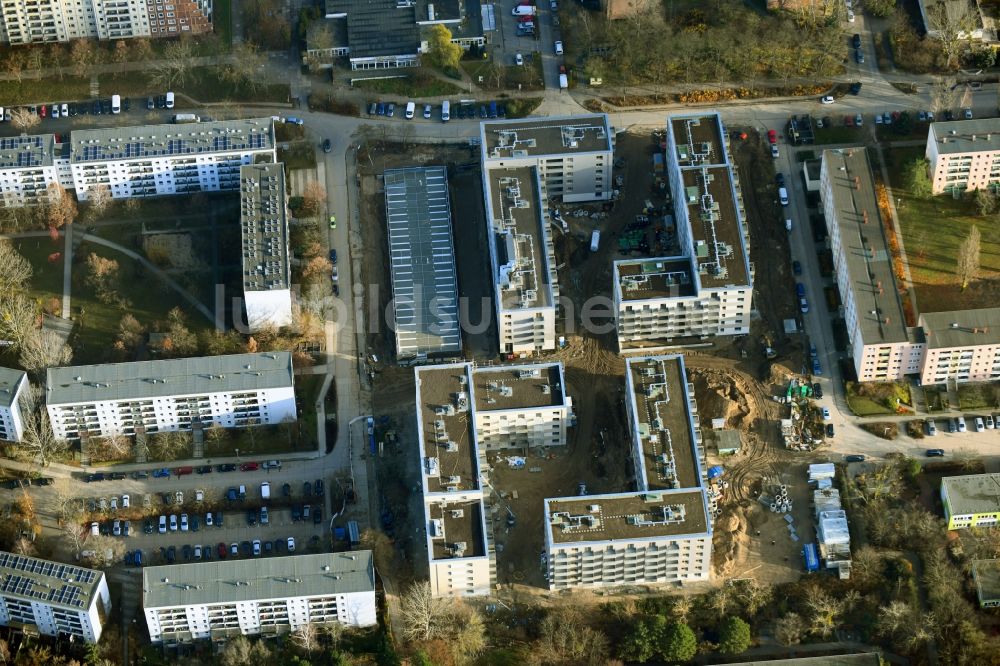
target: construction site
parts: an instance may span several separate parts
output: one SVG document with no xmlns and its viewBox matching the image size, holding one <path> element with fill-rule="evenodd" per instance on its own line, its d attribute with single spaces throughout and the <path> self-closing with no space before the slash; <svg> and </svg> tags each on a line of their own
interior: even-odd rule
<svg viewBox="0 0 1000 666">
<path fill-rule="evenodd" d="M 772 161 L 752 129 L 730 145 L 742 186 L 753 262 L 754 248 L 767 247 L 768 261 L 757 261 L 751 334 L 738 338 L 717 338 L 709 348 L 670 350 L 684 355 L 688 381 L 693 385 L 708 466 L 723 468 L 707 485 L 715 513 L 712 581 L 748 575 L 767 582 L 795 580 L 803 570 L 802 550 L 805 540 L 814 541 L 806 466 L 824 458 L 812 428 L 795 425 L 783 439 L 782 420 L 811 425 L 814 419 L 798 373 L 809 364 L 809 347 L 804 335 L 787 331 L 786 321 L 798 319 L 787 236 L 775 197 Z M 625 360 L 618 352 L 611 310 L 602 329 L 582 330 L 579 307 L 560 314 L 558 348 L 536 360 L 563 362 L 566 395 L 572 397 L 575 423 L 567 432 L 566 446 L 487 452 L 493 501 L 488 504 L 497 555 L 497 581 L 502 587 L 547 594 L 544 561 L 543 501 L 547 498 L 622 492 L 636 488 L 625 402 Z M 611 297 L 613 260 L 672 253 L 678 243 L 669 218 L 670 193 L 663 175 L 662 133 L 654 128 L 633 128 L 616 136 L 613 200 L 582 205 L 549 201 L 552 237 L 561 294 L 580 306 L 592 296 Z M 370 159 L 359 160 L 361 213 L 365 248 L 362 283 L 378 286 L 378 307 L 366 302 L 366 312 L 384 312 L 391 295 L 381 174 L 387 168 L 418 165 L 443 165 L 449 168 L 459 294 L 470 299 L 471 322 L 489 318 L 489 307 L 480 304 L 492 294 L 483 201 L 468 194 L 481 191 L 478 147 L 464 144 L 400 146 L 373 144 L 365 148 Z M 393 569 L 404 579 L 428 575 L 416 435 L 414 368 L 394 366 L 392 331 L 369 332 L 369 346 L 386 360 L 374 365 L 373 396 L 377 438 L 391 430 L 394 444 L 383 447 L 376 463 L 383 529 L 389 525 Z M 497 362 L 496 325 L 463 336 L 464 358 L 482 364 Z M 789 511 L 776 514 L 760 498 L 778 495 L 782 485 Z M 598 248 L 591 251 L 594 230 L 601 233 Z"/>
</svg>

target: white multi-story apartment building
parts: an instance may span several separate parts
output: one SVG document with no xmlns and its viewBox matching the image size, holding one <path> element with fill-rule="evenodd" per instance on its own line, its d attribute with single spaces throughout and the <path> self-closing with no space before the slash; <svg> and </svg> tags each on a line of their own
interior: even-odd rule
<svg viewBox="0 0 1000 666">
<path fill-rule="evenodd" d="M 533 120 L 490 121 L 481 124 L 481 151 L 491 265 L 493 270 L 494 294 L 501 353 L 520 355 L 555 349 L 559 289 L 553 242 L 549 234 L 550 212 L 547 203 L 550 197 L 558 197 L 567 202 L 610 199 L 612 191 L 613 136 L 606 114 Z"/>
<path fill-rule="evenodd" d="M 918 320 L 918 328 L 923 337 L 925 350 L 920 375 L 922 385 L 941 384 L 949 381 L 962 382 L 974 382 L 993 381 L 1000 379 L 1000 308 L 985 308 L 983 309 L 921 314 Z"/>
<path fill-rule="evenodd" d="M 245 165 L 240 168 L 240 212 L 244 301 L 248 326 L 251 331 L 267 326 L 281 327 L 292 323 L 292 304 L 288 246 L 288 215 L 286 203 L 284 165 L 279 163 Z"/>
<path fill-rule="evenodd" d="M 370 550 L 346 552 L 299 555 L 248 560 L 218 560 L 189 565 L 156 566 L 143 569 L 143 610 L 151 641 L 168 645 L 187 643 L 202 639 L 225 638 L 241 635 L 278 635 L 297 631 L 307 625 L 321 626 L 338 624 L 350 627 L 364 627 L 377 624 L 373 558 Z"/>
<path fill-rule="evenodd" d="M 423 359 L 429 356 L 457 356 L 462 350 L 458 292 L 447 169 L 443 165 L 385 170 L 384 183 L 393 296 L 392 300 L 397 357 Z"/>
<path fill-rule="evenodd" d="M 24 432 L 24 418 L 22 412 L 23 401 L 29 388 L 26 372 L 0 367 L 0 440 L 17 442 L 22 439 Z"/>
<path fill-rule="evenodd" d="M 215 425 L 226 428 L 274 424 L 296 420 L 292 359 L 290 352 L 264 352 L 258 353 L 53 368 L 48 369 L 46 383 L 46 407 L 54 434 L 58 439 L 73 439 L 135 433 L 140 427 L 145 433 L 184 430 Z"/>
<path fill-rule="evenodd" d="M 417 425 L 431 587 L 436 596 L 488 595 L 496 578 L 495 552 L 484 490 L 487 450 L 557 446 L 566 445 L 566 431 L 571 419 L 571 400 L 565 395 L 562 364 L 539 364 L 477 368 L 468 363 L 424 366 L 416 369 Z"/>
<path fill-rule="evenodd" d="M 612 193 L 612 177 L 614 134 L 606 114 L 551 117 L 539 120 L 522 119 L 481 122 L 480 135 L 483 170 L 504 169 L 536 169 L 548 197 L 559 197 L 564 203 L 601 200 L 610 200 Z"/>
<path fill-rule="evenodd" d="M 746 334 L 749 330 L 753 283 L 753 268 L 749 258 L 749 240 L 740 188 L 728 150 L 728 140 L 719 114 L 671 115 L 667 122 L 666 169 L 673 195 L 675 224 L 679 253 L 673 256 L 614 261 L 614 303 L 619 345 L 623 349 L 636 343 Z"/>
<path fill-rule="evenodd" d="M 92 188 L 102 185 L 108 186 L 114 199 L 237 189 L 240 185 L 240 170 L 243 165 L 276 161 L 276 147 L 272 118 L 258 118 L 204 123 L 137 126 L 73 131 L 70 136 L 68 158 L 77 198 L 82 201 L 88 200 Z"/>
<path fill-rule="evenodd" d="M 162 37 L 204 33 L 212 30 L 212 0 L 172 0 L 166 3 L 161 0 L 83 0 L 75 2 L 68 0 L 3 0 L 0 4 L 0 40 L 14 45 L 57 42 L 89 38 L 111 40 L 141 37 Z"/>
<path fill-rule="evenodd" d="M 955 191 L 975 190 L 1000 183 L 1000 118 L 985 118 L 983 119 L 931 123 L 928 133 L 925 155 L 929 163 L 929 172 L 934 194 Z"/>
<path fill-rule="evenodd" d="M 925 346 L 917 332 L 907 326 L 892 267 L 892 256 L 886 240 L 866 151 L 862 148 L 823 151 L 820 193 L 832 251 L 835 271 L 855 369 L 859 381 L 894 381 L 920 372 Z"/>
<path fill-rule="evenodd" d="M 545 500 L 545 534 L 550 589 L 703 581 L 710 577 L 712 525 L 709 501 L 703 485 L 703 452 L 693 391 L 687 380 L 682 356 L 663 356 L 626 359 L 626 409 L 633 438 L 632 451 L 637 491 Z"/>
<path fill-rule="evenodd" d="M 0 138 L 0 205 L 9 208 L 46 203 L 50 200 L 48 186 L 59 182 L 56 160 L 55 137 L 51 133 L 41 135 L 9 137 Z"/>
<path fill-rule="evenodd" d="M 104 574 L 100 571 L 0 551 L 0 625 L 36 627 L 40 634 L 82 640 L 88 643 L 97 643 L 100 639 L 103 627 L 111 608 L 110 594 Z"/>
</svg>

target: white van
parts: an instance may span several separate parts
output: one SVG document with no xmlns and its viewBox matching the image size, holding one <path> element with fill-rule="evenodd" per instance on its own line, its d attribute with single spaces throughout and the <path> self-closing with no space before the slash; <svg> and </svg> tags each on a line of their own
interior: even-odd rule
<svg viewBox="0 0 1000 666">
<path fill-rule="evenodd" d="M 782 206 L 789 206 L 789 200 L 788 196 L 787 189 L 781 186 L 778 191 L 779 195 L 779 199 Z"/>
<path fill-rule="evenodd" d="M 99 531 L 99 522 L 92 522 L 90 526 L 90 534 L 93 536 L 99 536 L 100 532 Z"/>
<path fill-rule="evenodd" d="M 111 106 L 112 114 L 119 114 L 121 111 L 121 99 L 119 95 L 113 95 L 111 99 Z"/>
<path fill-rule="evenodd" d="M 450 102 L 447 100 L 443 100 L 441 108 L 441 118 L 442 122 L 448 122 L 450 119 Z"/>
<path fill-rule="evenodd" d="M 166 92 L 166 109 L 173 109 L 175 104 L 175 98 L 173 92 Z"/>
<path fill-rule="evenodd" d="M 559 85 L 560 89 L 568 89 L 568 76 L 565 74 L 559 74 Z"/>
<path fill-rule="evenodd" d="M 405 110 L 405 119 L 413 119 L 415 112 L 415 102 L 411 101 L 407 103 Z"/>
<path fill-rule="evenodd" d="M 531 5 L 519 5 L 512 9 L 512 16 L 518 17 L 523 16 L 532 16 L 536 14 L 536 8 Z"/>
<path fill-rule="evenodd" d="M 261 485 L 261 498 L 265 500 L 270 499 L 270 486 L 269 482 L 263 482 Z"/>
</svg>

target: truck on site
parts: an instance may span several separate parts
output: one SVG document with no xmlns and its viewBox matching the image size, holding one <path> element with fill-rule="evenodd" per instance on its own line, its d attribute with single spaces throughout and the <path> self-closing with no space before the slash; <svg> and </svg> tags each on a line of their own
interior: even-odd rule
<svg viewBox="0 0 1000 666">
<path fill-rule="evenodd" d="M 598 250 L 600 239 L 600 230 L 594 230 L 591 237 L 590 250 L 591 252 L 595 252 Z"/>
</svg>

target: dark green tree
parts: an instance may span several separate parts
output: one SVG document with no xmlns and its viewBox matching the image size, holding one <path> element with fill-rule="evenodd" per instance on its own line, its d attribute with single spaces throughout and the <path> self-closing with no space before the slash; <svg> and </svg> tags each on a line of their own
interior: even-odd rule
<svg viewBox="0 0 1000 666">
<path fill-rule="evenodd" d="M 671 663 L 690 661 L 695 655 L 697 651 L 697 639 L 694 633 L 688 625 L 678 622 L 671 622 L 665 626 L 659 644 L 659 653 L 664 660 Z"/>
<path fill-rule="evenodd" d="M 635 624 L 632 629 L 624 638 L 619 649 L 619 655 L 624 661 L 635 662 L 645 662 L 652 658 L 656 652 L 667 623 L 663 615 L 656 615 L 642 620 Z"/>
<path fill-rule="evenodd" d="M 728 617 L 721 625 L 719 629 L 719 651 L 728 654 L 738 654 L 743 652 L 750 647 L 752 641 L 750 628 L 748 624 L 739 617 Z"/>
</svg>

